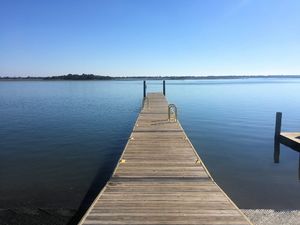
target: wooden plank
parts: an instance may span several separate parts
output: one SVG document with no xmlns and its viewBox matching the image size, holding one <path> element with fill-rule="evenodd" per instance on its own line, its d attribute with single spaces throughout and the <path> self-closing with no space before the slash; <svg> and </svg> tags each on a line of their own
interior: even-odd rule
<svg viewBox="0 0 300 225">
<path fill-rule="evenodd" d="M 279 137 L 280 143 L 284 144 L 299 152 L 300 152 L 300 132 L 281 132 Z"/>
<path fill-rule="evenodd" d="M 174 122 L 168 121 L 168 103 L 162 93 L 148 93 L 144 106 L 139 115 L 124 151 L 116 168 L 111 178 L 79 223 L 82 224 L 204 224 L 252 224 L 213 180 L 178 121 Z"/>
<path fill-rule="evenodd" d="M 299 144 L 300 144 L 300 132 L 281 132 L 280 134 L 281 136 L 286 138 L 290 140 Z"/>
</svg>

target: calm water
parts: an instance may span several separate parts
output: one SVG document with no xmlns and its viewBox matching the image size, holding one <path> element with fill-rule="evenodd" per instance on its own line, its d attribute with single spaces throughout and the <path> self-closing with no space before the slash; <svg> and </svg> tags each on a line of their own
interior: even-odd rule
<svg viewBox="0 0 300 225">
<path fill-rule="evenodd" d="M 103 185 L 110 175 L 126 143 L 141 106 L 142 90 L 142 81 L 2 81 L 0 85 L 0 208 L 24 206 L 33 207 L 58 207 L 77 208 L 96 176 L 98 186 Z M 275 111 L 283 111 L 283 130 L 300 131 L 300 99 L 298 95 L 300 88 L 300 79 L 246 79 L 239 80 L 167 81 L 167 95 L 170 102 L 176 104 L 179 110 L 179 118 L 185 130 L 216 181 L 241 208 L 257 208 L 300 209 L 300 184 L 298 176 L 299 153 L 283 146 L 281 148 L 280 164 L 273 164 L 273 143 Z M 151 81 L 148 86 L 148 91 L 161 91 L 161 83 Z"/>
</svg>

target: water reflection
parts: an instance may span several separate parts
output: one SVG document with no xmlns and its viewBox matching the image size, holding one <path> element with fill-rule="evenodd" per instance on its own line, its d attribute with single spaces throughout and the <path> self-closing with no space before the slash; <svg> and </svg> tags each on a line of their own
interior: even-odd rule
<svg viewBox="0 0 300 225">
<path fill-rule="evenodd" d="M 300 145 L 296 146 L 291 144 L 290 143 L 283 140 L 279 138 L 275 138 L 274 141 L 274 163 L 279 163 L 280 161 L 280 144 L 283 144 L 293 150 L 299 152 L 298 171 L 298 179 L 300 182 Z"/>
</svg>

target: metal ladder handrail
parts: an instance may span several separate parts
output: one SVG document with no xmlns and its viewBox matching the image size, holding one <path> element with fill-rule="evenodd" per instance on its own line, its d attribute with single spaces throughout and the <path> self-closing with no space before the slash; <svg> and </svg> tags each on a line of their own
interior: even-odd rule
<svg viewBox="0 0 300 225">
<path fill-rule="evenodd" d="M 175 116 L 174 120 L 175 119 L 174 123 L 175 122 L 177 122 L 177 108 L 175 104 L 169 104 L 168 107 L 168 121 L 172 122 L 171 121 L 171 111 L 173 111 Z"/>
</svg>

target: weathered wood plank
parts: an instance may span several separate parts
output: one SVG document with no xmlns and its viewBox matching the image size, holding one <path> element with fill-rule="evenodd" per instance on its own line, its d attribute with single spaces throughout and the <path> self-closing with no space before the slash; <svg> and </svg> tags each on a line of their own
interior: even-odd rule
<svg viewBox="0 0 300 225">
<path fill-rule="evenodd" d="M 284 138 L 289 141 L 292 142 L 296 145 L 300 146 L 300 132 L 281 132 L 280 134 L 281 138 Z"/>
</svg>

